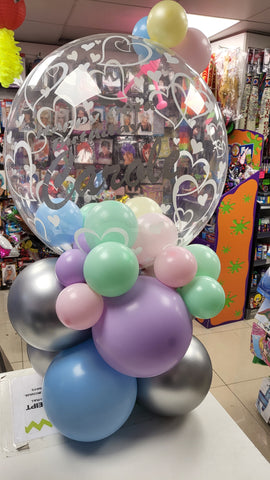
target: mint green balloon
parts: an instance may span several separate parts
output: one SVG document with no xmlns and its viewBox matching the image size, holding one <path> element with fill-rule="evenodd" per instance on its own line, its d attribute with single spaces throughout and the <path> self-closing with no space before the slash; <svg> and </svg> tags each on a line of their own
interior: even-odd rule
<svg viewBox="0 0 270 480">
<path fill-rule="evenodd" d="M 81 212 L 83 217 L 83 220 L 84 222 L 86 218 L 89 213 L 92 209 L 94 207 L 98 204 L 95 203 L 88 203 L 90 204 L 86 204 L 82 207 L 80 209 Z"/>
<path fill-rule="evenodd" d="M 88 254 L 84 263 L 84 268 L 83 270 L 85 279 L 90 288 L 102 296 L 111 297 L 119 296 L 127 292 L 135 283 L 138 277 L 139 271 L 139 267 L 137 257 L 131 249 L 120 243 L 114 242 L 106 242 L 98 245 Z"/>
<path fill-rule="evenodd" d="M 208 276 L 217 279 L 220 274 L 221 266 L 219 258 L 215 252 L 210 248 L 204 245 L 196 244 L 192 244 L 185 247 L 187 249 L 193 254 L 196 259 L 197 263 L 197 271 L 196 276 Z"/>
<path fill-rule="evenodd" d="M 219 314 L 225 305 L 225 294 L 223 288 L 216 280 L 211 277 L 205 276 L 195 276 L 192 281 L 183 287 L 176 290 L 180 293 L 180 294 L 192 316 L 202 319 L 206 319 L 211 318 Z"/>
<path fill-rule="evenodd" d="M 84 226 L 88 231 L 85 232 L 85 237 L 87 242 L 91 249 L 101 243 L 114 241 L 123 244 L 131 248 L 137 238 L 138 228 L 138 224 L 136 216 L 130 208 L 120 202 L 108 200 L 97 204 L 87 213 L 84 222 Z"/>
</svg>

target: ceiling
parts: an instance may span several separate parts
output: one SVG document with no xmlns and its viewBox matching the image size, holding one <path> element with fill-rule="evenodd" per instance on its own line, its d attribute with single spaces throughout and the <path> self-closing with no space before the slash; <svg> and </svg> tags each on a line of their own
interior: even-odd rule
<svg viewBox="0 0 270 480">
<path fill-rule="evenodd" d="M 131 33 L 136 22 L 143 17 L 148 15 L 151 8 L 156 4 L 158 0 L 25 0 L 26 8 L 26 17 L 24 22 L 15 32 L 16 41 L 56 45 L 60 45 L 74 39 L 98 33 L 112 32 L 123 33 Z M 270 34 L 270 4 L 268 0 L 182 0 L 180 2 L 187 13 L 235 19 L 240 19 L 240 23 L 224 31 L 220 34 L 209 38 L 215 40 L 245 31 Z"/>
</svg>

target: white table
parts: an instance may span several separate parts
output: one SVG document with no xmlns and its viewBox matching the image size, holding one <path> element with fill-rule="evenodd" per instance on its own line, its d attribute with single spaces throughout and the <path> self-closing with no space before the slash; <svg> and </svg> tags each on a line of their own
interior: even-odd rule
<svg viewBox="0 0 270 480">
<path fill-rule="evenodd" d="M 162 418 L 154 416 L 139 407 L 135 407 L 135 411 L 127 422 L 117 433 L 103 441 L 87 444 L 70 441 L 61 436 L 51 435 L 40 440 L 38 449 L 31 451 L 21 451 L 9 457 L 4 456 L 3 451 L 0 457 L 0 477 L 4 480 L 82 480 L 210 480 L 247 480 L 255 478 L 269 478 L 270 465 L 210 393 L 200 406 L 184 418 Z M 18 375 L 23 375 L 24 370 L 7 373 L 8 378 Z M 3 404 L 0 387 L 0 408 L 3 412 L 7 406 Z"/>
</svg>

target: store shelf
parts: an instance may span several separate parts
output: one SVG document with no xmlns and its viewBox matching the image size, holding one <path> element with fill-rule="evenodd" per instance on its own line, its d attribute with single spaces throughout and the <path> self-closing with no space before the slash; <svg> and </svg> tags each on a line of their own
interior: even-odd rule
<svg viewBox="0 0 270 480">
<path fill-rule="evenodd" d="M 258 232 L 257 236 L 257 240 L 262 239 L 270 239 L 270 232 Z"/>
<path fill-rule="evenodd" d="M 267 259 L 263 259 L 255 260 L 253 266 L 255 267 L 266 266 L 270 265 L 270 260 L 269 258 Z"/>
</svg>

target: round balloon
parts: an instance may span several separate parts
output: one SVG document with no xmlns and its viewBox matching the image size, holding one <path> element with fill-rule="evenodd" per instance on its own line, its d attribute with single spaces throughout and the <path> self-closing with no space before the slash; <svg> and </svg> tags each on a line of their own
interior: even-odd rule
<svg viewBox="0 0 270 480">
<path fill-rule="evenodd" d="M 193 336 L 191 342 L 187 351 L 183 358 L 171 369 L 163 374 L 155 377 L 138 379 L 138 402 L 154 413 L 167 416 L 184 415 L 197 407 L 204 399 L 210 389 L 212 378 L 212 367 L 211 360 L 207 351 L 199 339 Z"/>
<path fill-rule="evenodd" d="M 196 259 L 197 265 L 197 269 L 196 276 L 206 276 L 211 277 L 217 280 L 220 274 L 221 268 L 221 264 L 218 256 L 215 251 L 205 245 L 197 244 L 190 244 L 186 248 Z"/>
<path fill-rule="evenodd" d="M 208 65 L 211 57 L 211 45 L 208 39 L 199 29 L 193 28 L 188 28 L 186 35 L 182 42 L 178 45 L 174 47 L 174 50 L 195 70 L 199 73 L 203 72 Z"/>
<path fill-rule="evenodd" d="M 70 238 L 79 236 L 80 229 L 74 207 L 72 215 L 66 210 L 73 204 L 78 207 L 84 217 L 83 205 L 95 203 L 94 210 L 101 200 L 113 199 L 121 201 L 127 195 L 132 198 L 139 196 L 150 198 L 162 206 L 162 211 L 177 225 L 179 245 L 188 245 L 198 234 L 212 216 L 222 195 L 226 177 L 228 157 L 227 133 L 219 107 L 211 91 L 203 80 L 174 52 L 158 45 L 159 59 L 151 59 L 157 48 L 150 40 L 123 34 L 102 34 L 75 40 L 53 51 L 30 72 L 14 99 L 6 127 L 4 154 L 8 187 L 20 214 L 30 229 L 45 243 L 59 253 L 70 247 Z M 31 112 L 31 122 L 26 122 L 25 111 Z M 141 47 L 139 56 L 133 48 L 134 43 Z M 96 232 L 102 236 L 105 232 Z"/>
<path fill-rule="evenodd" d="M 100 318 L 103 310 L 103 301 L 102 297 L 92 290 L 84 283 L 74 283 L 63 289 L 58 296 L 56 302 L 56 312 L 59 319 L 66 327 L 76 330 L 84 330 L 92 327 Z"/>
<path fill-rule="evenodd" d="M 62 253 L 56 262 L 55 269 L 57 277 L 59 281 L 63 286 L 67 286 L 76 283 L 86 282 L 85 281 L 83 273 L 83 268 L 84 264 L 87 254 L 79 249 L 72 249 Z"/>
<path fill-rule="evenodd" d="M 197 269 L 197 263 L 194 255 L 185 248 L 177 246 L 170 246 L 163 249 L 156 257 L 154 263 L 154 271 L 156 278 L 169 287 L 177 288 L 187 284 L 192 280 L 196 273 Z"/>
<path fill-rule="evenodd" d="M 30 345 L 38 349 L 54 352 L 64 349 L 83 341 L 91 336 L 91 328 L 82 332 L 73 330 L 64 326 L 59 320 L 56 313 L 55 306 L 57 298 L 64 287 L 60 283 L 57 278 L 55 272 L 55 266 L 57 258 L 46 258 L 33 263 L 26 267 L 16 278 L 9 291 L 8 300 L 8 309 L 9 317 L 13 327 L 22 338 Z"/>
<path fill-rule="evenodd" d="M 131 249 L 120 243 L 114 242 L 106 242 L 97 246 L 88 254 L 84 263 L 84 276 L 87 283 L 94 291 L 101 295 L 112 297 L 122 295 L 128 291 L 133 286 L 137 279 L 139 272 L 139 265 L 135 254 Z"/>
<path fill-rule="evenodd" d="M 174 47 L 182 41 L 186 34 L 188 26 L 187 16 L 185 10 L 178 2 L 171 0 L 162 0 L 155 5 L 150 11 L 147 21 L 147 30 L 150 38 L 155 41 L 167 47 Z"/>
<path fill-rule="evenodd" d="M 191 318 L 183 301 L 176 291 L 164 285 L 154 278 L 144 276 L 140 276 L 134 286 L 125 294 L 117 298 L 105 299 L 104 304 L 104 311 L 102 317 L 92 328 L 93 338 L 98 351 L 109 365 L 124 374 L 136 377 L 148 377 L 161 374 L 173 367 L 184 355 L 190 343 L 192 335 L 192 323 Z"/>
<path fill-rule="evenodd" d="M 129 247 L 133 245 L 136 239 L 138 230 L 137 218 L 131 209 L 123 203 L 109 200 L 96 204 L 90 211 L 86 213 L 84 221 L 85 235 L 86 240 L 90 247 L 93 248 L 98 245 L 105 242 L 118 242 Z"/>
<path fill-rule="evenodd" d="M 135 24 L 132 33 L 133 36 L 148 39 L 150 38 L 147 29 L 147 23 L 148 17 L 146 16 L 142 18 Z M 141 42 L 139 42 L 135 38 L 133 42 L 133 47 L 135 51 L 138 55 L 144 55 L 145 51 L 145 47 L 141 47 Z M 155 60 L 161 57 L 157 47 L 156 51 L 152 54 L 151 59 L 151 60 Z"/>
<path fill-rule="evenodd" d="M 166 216 L 162 214 L 154 212 L 155 213 L 146 213 L 138 218 L 138 233 L 137 238 L 133 246 L 133 249 L 137 257 L 139 263 L 141 267 L 145 268 L 153 264 L 157 255 L 166 247 L 170 245 L 177 245 L 178 233 L 175 224 Z"/>
<path fill-rule="evenodd" d="M 43 400 L 46 413 L 49 419 L 58 430 L 65 436 L 74 440 L 86 442 L 97 441 L 109 436 L 119 429 L 125 422 L 131 413 L 135 404 L 137 392 L 137 384 L 136 379 L 123 375 L 109 367 L 97 352 L 91 340 L 61 352 L 53 361 L 44 376 L 43 391 Z"/>
<path fill-rule="evenodd" d="M 158 213 L 162 214 L 162 210 L 158 203 L 156 202 L 152 199 L 147 197 L 146 197 L 139 196 L 128 199 L 125 203 L 125 205 L 129 207 L 134 213 L 137 218 L 147 213 Z"/>
<path fill-rule="evenodd" d="M 27 354 L 30 362 L 33 368 L 40 376 L 44 377 L 45 374 L 48 368 L 52 361 L 58 353 L 59 352 L 52 352 L 38 349 L 30 345 L 27 345 Z"/>
<path fill-rule="evenodd" d="M 211 318 L 219 314 L 225 305 L 225 293 L 221 285 L 214 278 L 206 276 L 195 276 L 192 281 L 178 290 L 186 305 L 190 313 L 195 317 L 202 319 L 206 319 Z"/>
</svg>

